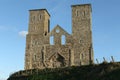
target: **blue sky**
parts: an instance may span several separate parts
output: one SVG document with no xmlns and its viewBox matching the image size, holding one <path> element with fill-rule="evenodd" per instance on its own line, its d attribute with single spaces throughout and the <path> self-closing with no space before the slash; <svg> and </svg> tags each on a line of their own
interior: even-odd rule
<svg viewBox="0 0 120 80">
<path fill-rule="evenodd" d="M 92 24 L 93 38 L 94 56 L 96 60 L 96 58 L 101 62 L 102 62 L 104 56 L 108 61 L 112 60 L 109 58 L 112 56 L 114 56 L 115 61 L 120 61 L 120 34 L 120 8 L 120 0 L 0 0 L 0 80 L 4 80 L 6 78 L 12 73 L 24 69 L 24 61 L 26 37 L 25 36 L 26 32 L 28 29 L 28 24 L 29 14 L 28 10 L 33 9 L 37 9 L 46 8 L 50 14 L 51 16 L 50 28 L 51 30 L 55 27 L 54 26 L 58 24 L 68 32 L 71 33 L 71 28 L 72 30 L 71 23 L 71 5 L 76 4 L 91 3 L 92 5 Z"/>
</svg>

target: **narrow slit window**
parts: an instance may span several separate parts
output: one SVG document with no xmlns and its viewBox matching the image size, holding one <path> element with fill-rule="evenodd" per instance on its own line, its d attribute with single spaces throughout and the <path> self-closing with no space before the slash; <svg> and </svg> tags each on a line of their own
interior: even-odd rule
<svg viewBox="0 0 120 80">
<path fill-rule="evenodd" d="M 42 18 L 41 13 L 39 16 L 39 20 L 43 19 Z"/>
<path fill-rule="evenodd" d="M 50 36 L 50 45 L 54 45 L 54 36 Z"/>
<path fill-rule="evenodd" d="M 50 20 L 48 18 L 48 32 L 50 32 Z"/>
<path fill-rule="evenodd" d="M 79 12 L 80 11 L 76 10 L 76 16 L 79 16 Z"/>
<path fill-rule="evenodd" d="M 84 55 L 82 53 L 82 59 L 84 59 Z"/>
<path fill-rule="evenodd" d="M 44 48 L 43 46 L 41 51 L 42 55 L 42 59 L 44 62 Z"/>
<path fill-rule="evenodd" d="M 80 43 L 84 42 L 81 40 L 81 38 L 79 43 Z"/>
<path fill-rule="evenodd" d="M 34 55 L 34 61 L 36 61 L 36 55 Z"/>
<path fill-rule="evenodd" d="M 86 14 L 86 11 L 84 11 L 84 18 Z"/>
<path fill-rule="evenodd" d="M 35 20 L 35 16 L 32 16 L 31 18 L 31 22 L 34 22 Z"/>
<path fill-rule="evenodd" d="M 63 35 L 61 37 L 61 44 L 64 45 L 66 44 L 66 37 L 67 36 Z"/>
<path fill-rule="evenodd" d="M 35 16 L 33 16 L 32 21 L 33 23 L 35 20 Z"/>
<path fill-rule="evenodd" d="M 47 32 L 44 33 L 46 37 L 47 33 Z"/>
<path fill-rule="evenodd" d="M 81 59 L 81 53 L 80 55 L 80 61 Z"/>
</svg>

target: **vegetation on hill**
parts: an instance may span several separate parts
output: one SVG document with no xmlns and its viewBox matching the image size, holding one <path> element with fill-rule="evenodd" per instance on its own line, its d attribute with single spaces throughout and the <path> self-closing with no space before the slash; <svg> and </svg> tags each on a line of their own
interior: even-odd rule
<svg viewBox="0 0 120 80">
<path fill-rule="evenodd" d="M 120 80 L 120 63 L 101 63 L 103 64 L 95 65 L 91 65 L 76 67 L 75 66 L 63 68 L 50 69 L 38 70 L 20 71 L 13 74 L 7 79 L 10 80 Z M 32 75 L 30 72 L 32 71 Z"/>
</svg>

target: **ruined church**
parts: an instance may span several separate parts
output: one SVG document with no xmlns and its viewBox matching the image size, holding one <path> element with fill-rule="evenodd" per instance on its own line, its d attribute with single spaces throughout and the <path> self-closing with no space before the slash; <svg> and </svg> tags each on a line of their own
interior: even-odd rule
<svg viewBox="0 0 120 80">
<path fill-rule="evenodd" d="M 56 25 L 54 29 L 51 32 L 50 29 L 50 16 L 49 12 L 45 9 L 38 9 L 30 10 L 29 13 L 30 13 L 29 18 L 29 24 L 28 33 L 26 37 L 26 43 L 25 62 L 25 70 L 31 69 L 35 69 L 54 68 L 58 68 L 71 66 L 75 66 L 88 65 L 93 63 L 93 46 L 92 42 L 91 17 L 92 8 L 91 10 L 91 4 L 81 4 L 79 5 L 73 5 L 71 6 L 72 10 L 72 33 L 70 34 L 63 29 L 58 25 Z"/>
</svg>

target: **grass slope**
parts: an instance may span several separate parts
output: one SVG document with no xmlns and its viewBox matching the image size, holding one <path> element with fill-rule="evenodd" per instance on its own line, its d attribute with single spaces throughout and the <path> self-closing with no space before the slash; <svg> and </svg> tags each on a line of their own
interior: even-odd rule
<svg viewBox="0 0 120 80">
<path fill-rule="evenodd" d="M 53 69 L 47 69 L 41 70 L 37 70 L 37 72 L 34 72 L 34 69 L 32 74 L 28 74 L 26 71 L 26 75 L 24 72 L 24 75 L 18 75 L 16 76 L 17 73 L 15 73 L 8 78 L 8 80 L 120 80 L 120 63 L 101 63 L 103 64 L 95 65 L 90 65 L 86 66 L 74 67 L 75 66 L 71 67 L 63 68 L 57 69 L 59 68 Z"/>
</svg>

